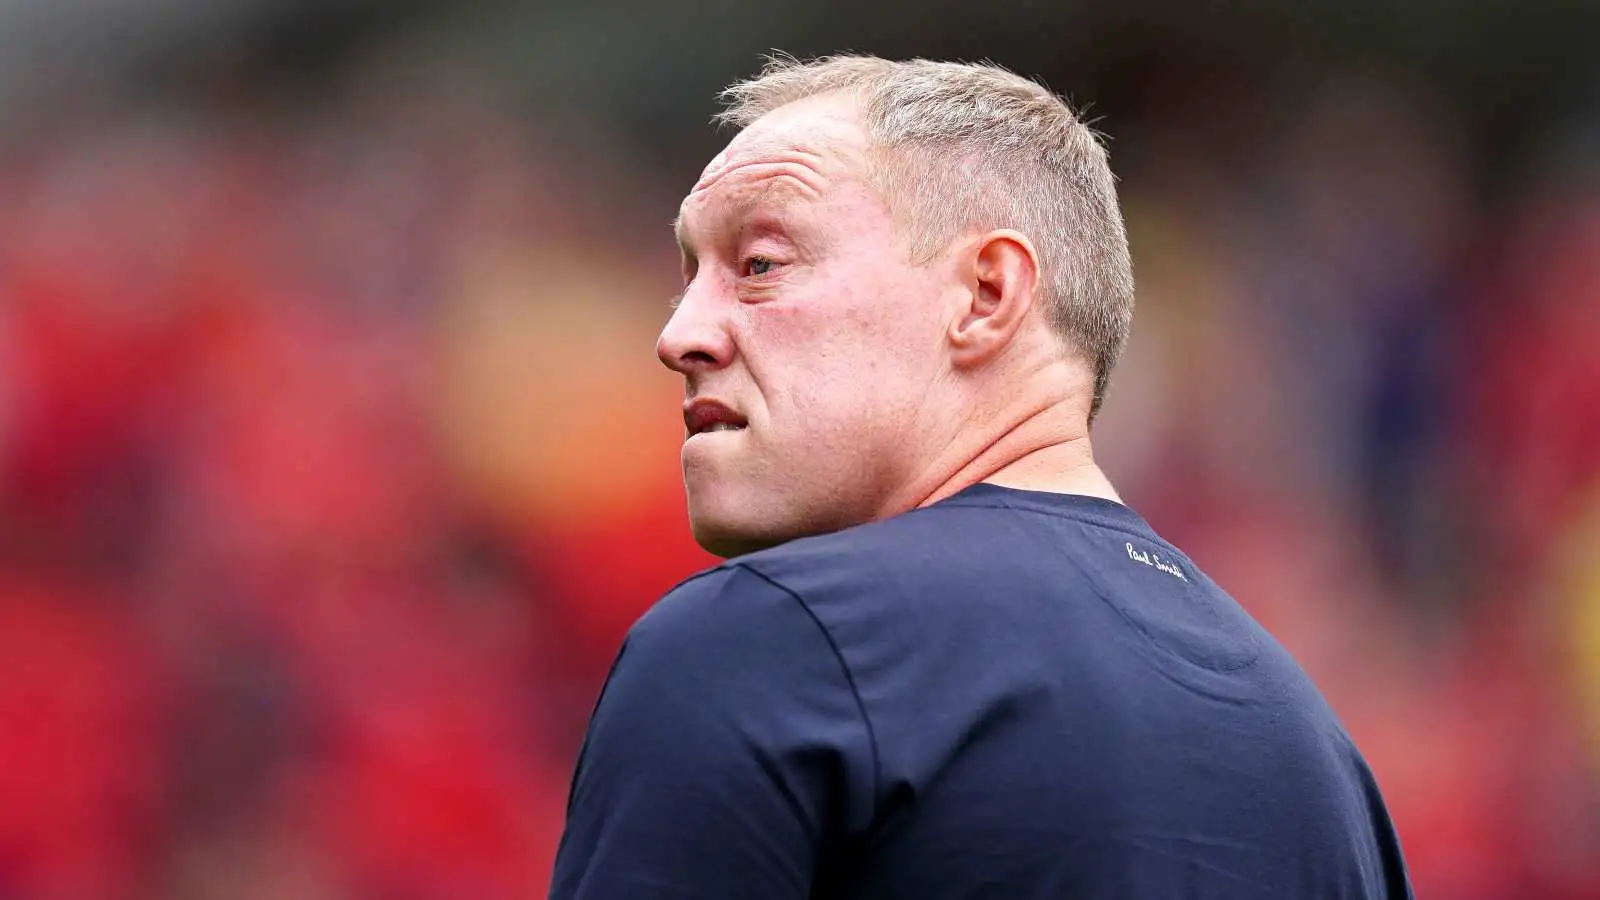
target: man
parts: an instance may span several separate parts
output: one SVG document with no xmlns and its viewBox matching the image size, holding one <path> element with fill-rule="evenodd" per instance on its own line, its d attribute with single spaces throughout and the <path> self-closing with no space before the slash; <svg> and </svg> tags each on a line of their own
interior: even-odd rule
<svg viewBox="0 0 1600 900">
<path fill-rule="evenodd" d="M 804 64 L 786 59 L 727 91 L 724 120 L 743 129 L 705 171 L 680 208 L 685 289 L 657 347 L 663 363 L 686 377 L 684 474 L 694 535 L 727 563 L 681 583 L 633 627 L 602 693 L 577 768 L 551 895 L 559 900 L 861 898 L 1380 898 L 1411 894 L 1395 835 L 1369 769 L 1297 663 L 1192 563 L 1121 502 L 1090 454 L 1089 430 L 1130 327 L 1132 295 L 1129 255 L 1105 153 L 1091 132 L 1046 89 L 993 67 L 837 56 Z"/>
</svg>

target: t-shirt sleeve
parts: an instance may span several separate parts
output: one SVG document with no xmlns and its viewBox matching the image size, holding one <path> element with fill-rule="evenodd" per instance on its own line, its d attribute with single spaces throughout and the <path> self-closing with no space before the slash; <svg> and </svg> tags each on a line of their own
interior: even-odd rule
<svg viewBox="0 0 1600 900">
<path fill-rule="evenodd" d="M 578 762 L 550 894 L 551 900 L 641 900 L 695 898 L 723 900 L 807 898 L 818 860 L 872 801 L 874 764 L 871 738 L 845 666 L 826 634 L 797 597 L 751 571 L 729 566 L 697 577 L 665 597 L 632 629 L 596 706 Z"/>
</svg>

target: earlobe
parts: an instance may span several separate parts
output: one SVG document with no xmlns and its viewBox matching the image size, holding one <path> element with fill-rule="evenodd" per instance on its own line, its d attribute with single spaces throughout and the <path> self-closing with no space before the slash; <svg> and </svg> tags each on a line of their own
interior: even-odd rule
<svg viewBox="0 0 1600 900">
<path fill-rule="evenodd" d="M 1038 267 L 1036 250 L 1024 234 L 1010 230 L 999 230 L 984 235 L 974 243 L 964 261 L 964 304 L 949 330 L 949 340 L 957 366 L 978 365 L 996 356 L 1010 344 L 1032 309 L 1038 285 Z"/>
</svg>

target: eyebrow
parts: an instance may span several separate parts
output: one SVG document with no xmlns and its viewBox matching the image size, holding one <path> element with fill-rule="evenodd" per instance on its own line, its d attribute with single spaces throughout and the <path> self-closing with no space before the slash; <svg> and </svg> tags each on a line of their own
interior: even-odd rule
<svg viewBox="0 0 1600 900">
<path fill-rule="evenodd" d="M 809 202 L 812 198 L 808 197 L 805 192 L 785 182 L 779 182 L 737 205 L 730 213 L 730 217 L 749 216 L 751 211 L 763 206 L 774 193 L 787 193 Z M 695 259 L 697 255 L 687 233 L 682 212 L 673 219 L 672 227 L 682 255 L 685 259 Z M 786 221 L 788 217 L 776 217 Z"/>
<path fill-rule="evenodd" d="M 683 218 L 680 212 L 672 221 L 672 228 L 680 249 L 682 256 L 686 258 L 695 258 L 695 254 L 684 229 Z"/>
</svg>

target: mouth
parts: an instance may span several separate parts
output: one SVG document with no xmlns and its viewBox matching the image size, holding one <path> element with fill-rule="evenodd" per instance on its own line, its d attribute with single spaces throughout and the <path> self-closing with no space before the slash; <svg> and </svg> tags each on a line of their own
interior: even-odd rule
<svg viewBox="0 0 1600 900">
<path fill-rule="evenodd" d="M 686 439 L 707 434 L 744 431 L 748 426 L 748 421 L 741 415 L 719 401 L 703 399 L 687 404 L 684 409 L 684 419 L 686 431 Z"/>
</svg>

